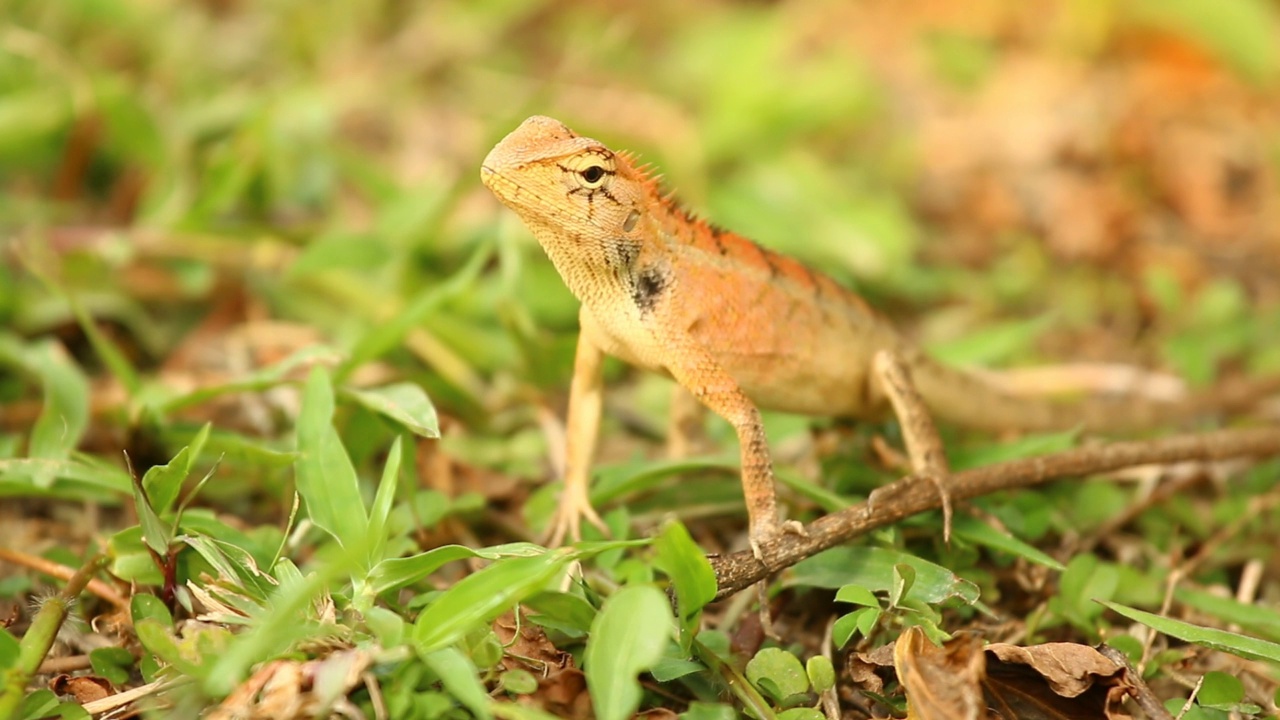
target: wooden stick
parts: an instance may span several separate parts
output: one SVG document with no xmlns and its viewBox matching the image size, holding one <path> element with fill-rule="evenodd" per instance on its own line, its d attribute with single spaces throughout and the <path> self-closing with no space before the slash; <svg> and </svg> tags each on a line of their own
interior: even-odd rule
<svg viewBox="0 0 1280 720">
<path fill-rule="evenodd" d="M 969 499 L 1003 490 L 1029 487 L 1059 478 L 1100 473 L 1138 465 L 1280 455 L 1280 426 L 1181 435 L 1146 441 L 1119 442 L 1006 462 L 951 474 L 945 483 L 948 496 L 954 501 Z M 941 503 L 938 487 L 927 479 L 910 475 L 876 491 L 868 501 L 822 517 L 805 527 L 807 535 L 786 534 L 766 548 L 774 570 L 790 566 L 817 553 L 920 512 L 936 509 Z M 749 550 L 710 559 L 718 581 L 717 599 L 731 595 L 765 578 L 770 572 Z"/>
</svg>

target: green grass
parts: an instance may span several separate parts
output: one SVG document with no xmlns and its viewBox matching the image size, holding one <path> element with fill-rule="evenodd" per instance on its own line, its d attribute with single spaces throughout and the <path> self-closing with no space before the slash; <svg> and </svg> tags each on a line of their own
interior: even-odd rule
<svg viewBox="0 0 1280 720">
<path fill-rule="evenodd" d="M 711 417 L 705 452 L 682 462 L 661 459 L 670 382 L 609 363 L 603 450 L 594 493 L 613 534 L 552 551 L 536 545 L 553 505 L 551 426 L 564 414 L 578 307 L 528 232 L 479 185 L 478 160 L 526 115 L 544 113 L 656 163 L 689 205 L 720 223 L 816 265 L 856 288 L 914 337 L 955 361 L 995 365 L 1106 358 L 1175 371 L 1200 386 L 1228 376 L 1280 370 L 1280 312 L 1261 210 L 1223 262 L 1226 239 L 1202 236 L 1153 158 L 1093 147 L 1101 176 L 1115 180 L 1134 216 L 1165 234 L 1122 233 L 1116 249 L 1073 256 L 1035 216 L 984 226 L 978 199 L 948 205 L 978 182 L 929 152 L 928 103 L 970 109 L 1028 54 L 1051 66 L 1080 64 L 1094 84 L 1111 65 L 1159 63 L 1170 42 L 1218 74 L 1235 101 L 1269 103 L 1280 76 L 1274 6 L 1250 0 L 1211 18 L 1188 2 L 1127 8 L 1065 0 L 1034 29 L 1020 29 L 1018 3 L 994 3 L 965 22 L 816 3 L 635 5 L 545 2 L 172 2 L 8 0 L 0 30 L 0 498 L 0 546 L 71 568 L 94 566 L 128 607 L 115 607 L 92 587 L 69 607 L 71 634 L 95 634 L 110 647 L 59 646 L 56 655 L 88 654 L 89 673 L 124 689 L 160 680 L 168 689 L 149 716 L 189 717 L 291 667 L 318 678 L 305 697 L 318 716 L 341 703 L 395 718 L 544 718 L 582 713 L 585 693 L 602 719 L 663 707 L 687 717 L 821 717 L 821 697 L 855 689 L 842 663 L 845 651 L 875 649 L 915 626 L 937 641 L 966 628 L 1022 643 L 1107 641 L 1127 652 L 1175 713 L 1206 678 L 1187 718 L 1274 712 L 1274 665 L 1238 688 L 1216 668 L 1233 656 L 1276 663 L 1275 578 L 1264 577 L 1258 602 L 1230 600 L 1243 573 L 1275 551 L 1277 464 L 1261 464 L 1157 502 L 1115 529 L 1108 523 L 1146 501 L 1141 486 L 1099 478 L 977 500 L 945 546 L 938 515 L 919 517 L 783 572 L 770 588 L 782 642 L 761 639 L 746 596 L 717 604 L 705 552 L 741 548 L 745 534 L 732 431 Z M 856 427 L 771 415 L 766 419 L 792 515 L 807 519 L 860 499 L 895 475 L 873 461 L 872 435 L 897 440 L 893 423 Z M 84 709 L 31 677 L 60 623 L 59 581 L 7 562 L 0 568 L 0 663 L 0 717 L 86 717 Z M 1034 454 L 1075 442 L 1071 434 L 1009 441 L 947 429 L 948 450 L 957 466 Z M 1218 136 L 1261 138 L 1254 171 L 1274 181 L 1277 122 L 1229 114 Z M 1079 169 L 1054 155 L 1047 166 L 984 166 L 1005 190 L 1039 193 L 1033 179 Z M 876 707 L 901 713 L 903 697 L 892 683 Z"/>
</svg>

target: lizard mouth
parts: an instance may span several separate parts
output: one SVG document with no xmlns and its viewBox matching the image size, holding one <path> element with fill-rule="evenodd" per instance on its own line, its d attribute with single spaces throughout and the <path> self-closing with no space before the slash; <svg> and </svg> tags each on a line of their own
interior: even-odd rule
<svg viewBox="0 0 1280 720">
<path fill-rule="evenodd" d="M 486 164 L 482 164 L 480 170 L 480 177 L 482 184 L 496 192 L 496 184 L 501 175 L 494 169 Z"/>
</svg>

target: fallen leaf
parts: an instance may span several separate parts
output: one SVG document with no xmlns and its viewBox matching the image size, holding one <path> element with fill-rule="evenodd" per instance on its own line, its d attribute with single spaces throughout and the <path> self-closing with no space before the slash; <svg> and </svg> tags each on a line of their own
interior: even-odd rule
<svg viewBox="0 0 1280 720">
<path fill-rule="evenodd" d="M 901 635 L 894 647 L 894 664 L 906 694 L 910 718 L 914 720 L 976 720 L 984 715 L 985 705 L 982 688 L 985 662 L 981 637 L 973 634 L 960 634 L 940 647 L 933 644 L 918 627 L 912 627 Z"/>
<path fill-rule="evenodd" d="M 893 667 L 893 644 L 887 644 L 867 653 L 860 652 L 850 653 L 846 659 L 846 673 L 855 686 L 867 693 L 876 694 L 882 694 L 884 689 L 884 680 L 879 672 Z"/>
<path fill-rule="evenodd" d="M 493 630 L 505 649 L 502 664 L 507 670 L 522 669 L 530 671 L 538 680 L 538 689 L 530 695 L 521 697 L 521 702 L 542 709 L 562 718 L 593 718 L 584 674 L 574 664 L 572 655 L 555 647 L 541 628 L 524 618 L 518 624 L 513 613 L 507 613 L 494 621 Z"/>
<path fill-rule="evenodd" d="M 1129 692 L 1126 671 L 1089 646 L 1070 643 L 1050 643 L 1031 647 L 1022 647 L 1006 644 L 994 644 L 986 648 L 987 661 L 986 678 L 983 684 L 988 705 L 1004 717 L 1015 717 L 1030 720 L 1043 719 L 1118 720 L 1129 717 L 1119 710 L 1119 704 Z"/>
<path fill-rule="evenodd" d="M 108 697 L 114 693 L 111 683 L 104 678 L 93 676 L 78 676 L 58 675 L 50 683 L 50 689 L 54 692 L 61 695 L 71 695 L 81 705 Z"/>
</svg>

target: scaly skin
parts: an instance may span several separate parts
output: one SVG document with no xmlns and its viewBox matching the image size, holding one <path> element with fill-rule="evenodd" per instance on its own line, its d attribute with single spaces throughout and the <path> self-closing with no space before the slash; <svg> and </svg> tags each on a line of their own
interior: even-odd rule
<svg viewBox="0 0 1280 720">
<path fill-rule="evenodd" d="M 1009 395 L 967 373 L 936 363 L 912 346 L 857 296 L 821 273 L 690 215 L 663 192 L 655 178 L 620 154 L 548 117 L 533 116 L 502 140 L 484 159 L 480 175 L 485 185 L 529 226 L 572 293 L 581 301 L 579 341 L 569 407 L 566 487 L 552 531 L 553 543 L 578 534 L 580 517 L 600 525 L 586 494 L 601 410 L 601 357 L 604 352 L 644 368 L 666 373 L 734 427 L 740 443 L 743 486 L 756 554 L 788 527 L 778 517 L 770 455 L 758 408 L 826 416 L 873 417 L 884 413 L 887 402 L 870 372 L 876 352 L 887 350 L 902 358 L 929 410 L 947 420 L 976 428 L 1036 430 L 1080 426 L 1104 430 L 1148 426 L 1186 412 L 1179 407 L 1130 399 L 1126 402 L 1096 398 L 1073 404 Z"/>
</svg>

